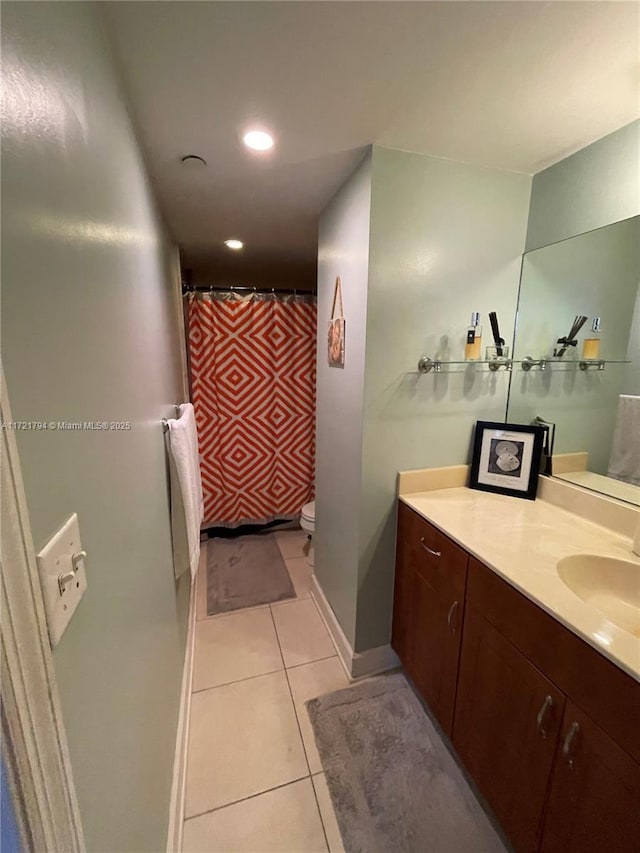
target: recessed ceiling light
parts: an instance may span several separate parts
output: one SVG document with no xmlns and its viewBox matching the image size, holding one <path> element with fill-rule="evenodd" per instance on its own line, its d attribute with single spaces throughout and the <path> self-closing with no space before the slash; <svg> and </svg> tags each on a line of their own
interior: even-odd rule
<svg viewBox="0 0 640 853">
<path fill-rule="evenodd" d="M 267 132 L 260 130 L 253 130 L 246 133 L 243 138 L 244 144 L 250 149 L 258 151 L 265 151 L 269 150 L 273 147 L 274 143 L 273 137 Z"/>
<path fill-rule="evenodd" d="M 243 242 L 239 240 L 235 239 L 229 239 L 224 241 L 227 247 L 232 250 L 239 250 L 243 248 Z"/>
</svg>

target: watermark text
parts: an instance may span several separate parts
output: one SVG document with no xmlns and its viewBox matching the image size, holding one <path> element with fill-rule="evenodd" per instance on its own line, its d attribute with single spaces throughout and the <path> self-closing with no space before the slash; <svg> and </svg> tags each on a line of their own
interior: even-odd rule
<svg viewBox="0 0 640 853">
<path fill-rule="evenodd" d="M 4 430 L 21 431 L 125 431 L 132 429 L 132 423 L 127 421 L 79 421 L 75 422 L 57 421 L 20 421 L 0 422 L 0 429 Z"/>
</svg>

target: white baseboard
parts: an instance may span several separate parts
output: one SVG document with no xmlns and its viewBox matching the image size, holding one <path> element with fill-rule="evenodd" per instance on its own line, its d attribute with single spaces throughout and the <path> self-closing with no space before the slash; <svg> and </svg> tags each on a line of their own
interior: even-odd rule
<svg viewBox="0 0 640 853">
<path fill-rule="evenodd" d="M 317 606 L 321 616 L 330 635 L 342 664 L 348 677 L 352 679 L 351 670 L 351 663 L 353 656 L 353 651 L 341 627 L 318 582 L 316 575 L 312 575 L 311 595 Z"/>
<path fill-rule="evenodd" d="M 206 548 L 201 547 L 199 565 L 197 574 L 191 585 L 187 629 L 187 635 L 183 668 L 174 761 L 167 840 L 167 853 L 179 853 L 182 849 L 188 741 L 192 687 L 197 595 L 197 587 L 201 572 L 203 561 L 206 561 Z"/>
<path fill-rule="evenodd" d="M 400 662 L 390 645 L 384 645 L 358 653 L 354 652 L 341 627 L 314 573 L 312 577 L 311 595 L 317 606 L 338 653 L 339 658 L 349 679 L 353 681 L 362 678 L 371 676 L 400 666 Z"/>
<path fill-rule="evenodd" d="M 372 676 L 401 666 L 401 662 L 389 644 L 369 649 L 362 653 L 353 652 L 352 669 L 352 679 L 357 679 Z"/>
</svg>

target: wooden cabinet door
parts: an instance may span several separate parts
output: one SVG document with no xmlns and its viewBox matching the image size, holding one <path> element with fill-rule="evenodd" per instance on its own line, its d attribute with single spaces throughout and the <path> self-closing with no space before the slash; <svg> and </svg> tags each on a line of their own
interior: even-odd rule
<svg viewBox="0 0 640 853">
<path fill-rule="evenodd" d="M 454 712 L 461 641 L 462 615 L 464 600 L 450 591 L 438 589 L 414 570 L 411 586 L 413 598 L 413 616 L 409 674 L 423 698 L 449 738 L 452 736 Z"/>
<path fill-rule="evenodd" d="M 545 853 L 638 853 L 640 849 L 640 766 L 572 703 L 567 702 L 563 724 L 561 744 L 555 766 L 545 824 L 541 850 Z M 620 713 L 627 713 L 629 709 L 620 708 Z"/>
<path fill-rule="evenodd" d="M 456 693 L 462 621 L 467 575 L 468 555 L 447 537 L 405 504 L 399 503 L 392 646 L 400 658 L 409 676 L 448 736 L 451 737 Z"/>
<path fill-rule="evenodd" d="M 538 848 L 545 799 L 550 779 L 565 701 L 564 695 L 485 619 L 467 601 L 453 735 L 453 743 L 462 762 L 495 814 L 517 852 L 530 853 Z"/>
<path fill-rule="evenodd" d="M 411 568 L 409 564 L 410 558 L 410 548 L 407 541 L 407 513 L 411 511 L 404 504 L 399 504 L 398 511 L 398 520 L 393 612 L 391 646 L 410 675 L 412 669 L 410 639 L 412 631 L 413 599 Z"/>
</svg>

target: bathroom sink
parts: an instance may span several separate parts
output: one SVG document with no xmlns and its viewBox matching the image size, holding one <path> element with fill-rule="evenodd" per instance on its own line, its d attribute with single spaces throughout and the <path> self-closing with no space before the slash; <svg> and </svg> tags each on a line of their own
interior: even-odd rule
<svg viewBox="0 0 640 853">
<path fill-rule="evenodd" d="M 635 562 L 596 555 L 578 554 L 561 559 L 557 564 L 557 572 L 564 584 L 583 600 L 604 614 L 608 620 L 635 636 L 640 637 L 640 562 Z"/>
</svg>

